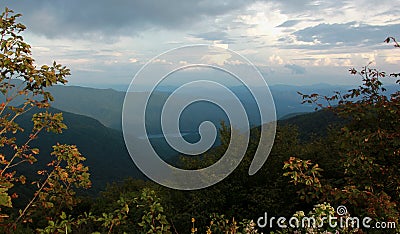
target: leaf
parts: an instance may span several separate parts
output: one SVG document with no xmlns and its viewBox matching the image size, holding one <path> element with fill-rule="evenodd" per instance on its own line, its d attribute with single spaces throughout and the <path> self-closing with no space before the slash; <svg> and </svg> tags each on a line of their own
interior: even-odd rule
<svg viewBox="0 0 400 234">
<path fill-rule="evenodd" d="M 0 188 L 0 204 L 1 206 L 12 207 L 11 197 L 9 196 L 7 192 L 9 190 L 6 188 Z"/>
<path fill-rule="evenodd" d="M 33 148 L 31 151 L 33 154 L 38 155 L 39 153 L 40 152 L 38 148 Z"/>
<path fill-rule="evenodd" d="M 22 175 L 19 177 L 19 181 L 23 184 L 27 183 L 26 182 L 26 177 Z"/>
</svg>

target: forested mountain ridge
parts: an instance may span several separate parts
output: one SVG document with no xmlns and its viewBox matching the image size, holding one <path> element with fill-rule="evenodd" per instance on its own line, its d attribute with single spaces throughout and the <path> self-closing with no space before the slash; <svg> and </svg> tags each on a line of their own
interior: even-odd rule
<svg viewBox="0 0 400 234">
<path fill-rule="evenodd" d="M 52 150 L 51 146 L 57 143 L 77 145 L 81 152 L 87 159 L 85 163 L 90 168 L 91 178 L 93 182 L 93 186 L 96 191 L 105 187 L 107 183 L 119 181 L 128 177 L 141 178 L 145 178 L 135 166 L 125 146 L 122 132 L 105 126 L 94 118 L 59 110 L 55 108 L 51 108 L 47 110 L 52 113 L 63 113 L 64 123 L 69 127 L 60 134 L 56 134 L 42 132 L 37 139 L 33 141 L 31 147 L 36 147 L 41 149 L 41 156 L 46 157 Z M 332 112 L 322 111 L 302 114 L 277 122 L 279 126 L 283 126 L 288 125 L 299 129 L 300 138 L 308 139 L 313 134 L 322 135 L 326 133 L 326 129 L 329 125 L 338 121 Z M 30 111 L 25 115 L 16 120 L 24 129 L 32 129 L 32 123 L 30 119 L 34 111 Z M 154 139 L 153 144 L 159 152 L 164 153 L 168 156 L 173 154 L 172 150 L 166 148 L 166 144 L 160 139 Z M 176 162 L 179 154 L 176 154 L 171 161 Z M 42 164 L 37 166 L 43 166 L 43 162 Z"/>
<path fill-rule="evenodd" d="M 62 113 L 63 117 L 63 122 L 67 125 L 67 129 L 63 130 L 63 134 L 57 134 L 45 132 L 41 132 L 37 138 L 30 143 L 32 148 L 39 147 L 42 159 L 49 158 L 46 160 L 41 160 L 34 166 L 43 167 L 50 159 L 49 155 L 52 150 L 52 146 L 57 143 L 64 144 L 69 144 L 76 145 L 80 151 L 86 158 L 85 165 L 89 166 L 94 190 L 98 191 L 103 188 L 108 183 L 121 180 L 129 176 L 137 178 L 144 178 L 135 166 L 128 153 L 121 132 L 107 127 L 102 124 L 97 120 L 93 118 L 64 111 L 53 108 L 46 110 L 51 113 Z M 32 110 L 16 119 L 17 123 L 26 130 L 21 135 L 21 139 L 31 131 L 33 125 L 31 119 L 32 114 L 38 110 Z M 45 110 L 39 110 L 42 112 Z"/>
</svg>

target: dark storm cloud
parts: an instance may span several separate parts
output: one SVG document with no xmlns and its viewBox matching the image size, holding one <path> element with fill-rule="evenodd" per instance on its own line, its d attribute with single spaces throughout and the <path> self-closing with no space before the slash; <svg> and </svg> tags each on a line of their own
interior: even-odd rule
<svg viewBox="0 0 400 234">
<path fill-rule="evenodd" d="M 75 36 L 95 35 L 101 37 L 112 37 L 116 34 L 133 34 L 137 33 L 141 30 L 156 27 L 172 29 L 187 28 L 208 17 L 214 17 L 242 7 L 249 3 L 245 1 L 214 0 L 188 1 L 170 0 L 166 1 L 150 0 L 143 1 L 121 0 L 110 1 L 106 0 L 91 1 L 89 0 L 84 1 L 72 0 L 68 1 L 60 0 L 51 0 L 17 1 L 7 0 L 1 4 L 23 14 L 23 22 L 28 25 L 31 31 L 50 37 L 62 37 L 70 35 Z"/>
<path fill-rule="evenodd" d="M 400 36 L 400 24 L 396 24 L 380 26 L 374 25 L 360 24 L 353 22 L 342 24 L 320 24 L 316 26 L 306 28 L 292 33 L 296 37 L 298 41 L 307 42 L 312 42 L 316 40 L 321 44 L 311 45 L 302 45 L 303 48 L 312 49 L 315 47 L 319 49 L 336 47 L 351 46 L 367 46 L 380 44 L 388 36 Z"/>
<path fill-rule="evenodd" d="M 305 68 L 295 64 L 286 64 L 284 67 L 290 70 L 291 70 L 292 74 L 294 74 L 299 75 L 304 74 L 306 73 L 306 69 Z"/>
</svg>

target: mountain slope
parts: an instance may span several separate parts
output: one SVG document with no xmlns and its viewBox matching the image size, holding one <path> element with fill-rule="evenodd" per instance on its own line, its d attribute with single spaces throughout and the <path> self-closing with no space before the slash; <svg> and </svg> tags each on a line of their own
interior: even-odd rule
<svg viewBox="0 0 400 234">
<path fill-rule="evenodd" d="M 304 114 L 298 114 L 291 117 L 289 116 L 278 121 L 278 125 L 282 126 L 287 125 L 295 126 L 298 128 L 299 136 L 301 140 L 309 140 L 313 135 L 322 136 L 326 136 L 329 126 L 334 126 L 336 127 L 342 125 L 344 122 L 344 120 L 340 118 L 331 111 L 327 110 L 322 110 Z"/>
<path fill-rule="evenodd" d="M 98 190 L 105 186 L 108 182 L 118 181 L 129 176 L 140 178 L 144 178 L 134 164 L 129 155 L 125 146 L 124 140 L 121 132 L 106 127 L 98 121 L 92 118 L 50 108 L 48 112 L 56 113 L 63 112 L 64 122 L 68 127 L 62 134 L 56 134 L 44 132 L 40 133 L 38 138 L 31 143 L 31 147 L 36 147 L 40 149 L 39 162 L 35 167 L 44 166 L 50 159 L 50 154 L 53 145 L 57 143 L 64 144 L 70 144 L 77 145 L 80 152 L 88 159 L 83 163 L 89 167 L 94 190 Z M 18 139 L 27 139 L 26 137 L 33 125 L 31 121 L 32 111 L 22 116 L 16 121 L 27 130 L 19 136 Z M 24 168 L 30 168 L 29 165 Z"/>
<path fill-rule="evenodd" d="M 114 89 L 98 89 L 75 86 L 54 86 L 48 89 L 53 95 L 55 99 L 53 107 L 66 111 L 91 117 L 96 119 L 106 126 L 111 128 L 121 130 L 121 119 L 122 107 L 125 95 L 125 93 L 113 90 Z"/>
</svg>

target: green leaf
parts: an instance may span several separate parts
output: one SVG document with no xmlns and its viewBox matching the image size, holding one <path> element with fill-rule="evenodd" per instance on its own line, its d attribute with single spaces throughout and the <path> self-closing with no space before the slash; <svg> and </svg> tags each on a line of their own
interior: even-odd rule
<svg viewBox="0 0 400 234">
<path fill-rule="evenodd" d="M 1 206 L 12 207 L 11 197 L 7 194 L 8 188 L 0 188 L 0 204 Z"/>
</svg>

